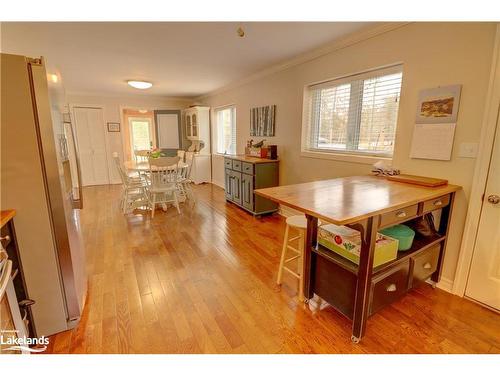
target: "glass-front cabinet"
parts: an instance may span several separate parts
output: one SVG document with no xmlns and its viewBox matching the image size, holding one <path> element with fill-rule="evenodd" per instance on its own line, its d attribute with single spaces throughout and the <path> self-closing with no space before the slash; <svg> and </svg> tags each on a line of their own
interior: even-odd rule
<svg viewBox="0 0 500 375">
<path fill-rule="evenodd" d="M 199 106 L 194 106 L 184 110 L 185 124 L 186 130 L 186 136 L 188 140 L 193 140 L 202 141 L 208 144 L 210 139 L 209 138 L 210 123 L 209 116 L 209 107 Z"/>
</svg>

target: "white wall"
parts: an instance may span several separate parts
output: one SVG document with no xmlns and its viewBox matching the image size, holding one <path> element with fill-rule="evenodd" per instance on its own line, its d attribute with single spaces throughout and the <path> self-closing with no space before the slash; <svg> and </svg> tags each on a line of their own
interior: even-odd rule
<svg viewBox="0 0 500 375">
<path fill-rule="evenodd" d="M 454 210 L 443 273 L 444 280 L 453 280 L 472 181 L 475 159 L 462 158 L 457 154 L 461 142 L 478 142 L 489 78 L 496 25 L 492 23 L 413 23 L 357 43 L 306 62 L 200 99 L 211 108 L 235 103 L 237 114 L 237 151 L 242 153 L 249 134 L 249 109 L 256 106 L 276 104 L 276 138 L 267 138 L 268 142 L 277 144 L 280 158 L 280 183 L 285 184 L 370 173 L 371 165 L 322 159 L 314 159 L 302 156 L 300 151 L 303 91 L 305 85 L 396 63 L 403 63 L 403 81 L 393 164 L 404 173 L 446 178 L 452 183 L 464 187 L 458 194 Z M 462 84 L 462 93 L 452 157 L 451 161 L 438 161 L 410 159 L 409 153 L 416 110 L 417 98 L 420 90 L 450 84 Z M 223 170 L 222 158 L 214 158 L 213 176 L 222 176 Z"/>
<path fill-rule="evenodd" d="M 67 93 L 67 102 L 72 105 L 103 107 L 104 122 L 103 126 L 107 127 L 107 122 L 122 122 L 120 110 L 121 107 L 152 109 L 182 109 L 187 107 L 192 101 L 186 98 L 176 98 L 149 96 L 104 96 Z M 123 131 L 119 132 L 106 132 L 106 142 L 110 183 L 120 183 L 120 179 L 113 162 L 112 156 L 114 152 L 118 152 L 121 160 L 124 160 L 124 148 Z M 121 124 L 121 128 L 127 124 Z"/>
</svg>

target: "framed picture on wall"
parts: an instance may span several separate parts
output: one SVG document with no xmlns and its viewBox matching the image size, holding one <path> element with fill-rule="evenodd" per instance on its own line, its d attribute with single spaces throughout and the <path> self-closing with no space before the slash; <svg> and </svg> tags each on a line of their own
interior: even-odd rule
<svg viewBox="0 0 500 375">
<path fill-rule="evenodd" d="M 120 132 L 120 123 L 110 122 L 108 122 L 107 125 L 108 132 Z"/>
<path fill-rule="evenodd" d="M 456 123 L 457 119 L 461 90 L 461 85 L 457 84 L 458 85 L 452 85 L 422 90 L 419 94 L 416 117 L 416 123 L 422 124 L 443 123 Z"/>
<path fill-rule="evenodd" d="M 275 136 L 275 119 L 276 105 L 270 105 L 268 106 L 258 107 L 250 109 L 250 136 Z"/>
</svg>

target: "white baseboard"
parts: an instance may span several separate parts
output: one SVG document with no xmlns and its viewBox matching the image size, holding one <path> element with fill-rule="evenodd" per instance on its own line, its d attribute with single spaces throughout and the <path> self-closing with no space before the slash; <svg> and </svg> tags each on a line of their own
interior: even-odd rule
<svg viewBox="0 0 500 375">
<path fill-rule="evenodd" d="M 439 282 L 436 285 L 437 288 L 441 289 L 450 293 L 454 293 L 452 292 L 453 288 L 453 280 L 441 276 L 441 278 Z"/>
<path fill-rule="evenodd" d="M 212 182 L 211 183 L 225 190 L 225 187 L 223 183 L 219 183 L 218 181 L 212 180 Z"/>
</svg>

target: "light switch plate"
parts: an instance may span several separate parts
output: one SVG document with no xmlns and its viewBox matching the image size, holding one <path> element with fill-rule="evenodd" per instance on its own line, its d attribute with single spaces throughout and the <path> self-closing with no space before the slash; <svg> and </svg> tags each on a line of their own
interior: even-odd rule
<svg viewBox="0 0 500 375">
<path fill-rule="evenodd" d="M 477 156 L 478 150 L 478 143 L 476 142 L 464 142 L 460 144 L 459 155 L 460 157 L 467 158 L 474 158 Z"/>
</svg>

